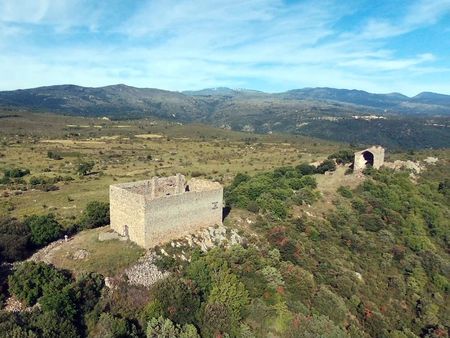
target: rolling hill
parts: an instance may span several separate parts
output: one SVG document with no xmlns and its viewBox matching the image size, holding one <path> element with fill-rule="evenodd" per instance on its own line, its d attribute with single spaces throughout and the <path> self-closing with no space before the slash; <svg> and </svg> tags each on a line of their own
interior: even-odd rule
<svg viewBox="0 0 450 338">
<path fill-rule="evenodd" d="M 137 88 L 121 84 L 103 87 L 94 88 L 71 85 L 61 85 L 0 92 L 0 107 L 12 109 L 39 111 L 94 117 L 106 116 L 115 119 L 144 118 L 160 118 L 184 123 L 199 122 L 228 129 L 260 133 L 283 132 L 306 135 L 347 142 L 368 143 L 379 143 L 387 146 L 415 148 L 450 146 L 450 95 L 426 92 L 410 97 L 397 93 L 383 94 L 374 94 L 359 90 L 354 90 L 327 88 L 310 88 L 296 89 L 281 93 L 268 93 L 247 89 L 213 88 L 196 91 L 178 92 L 147 88 Z"/>
</svg>

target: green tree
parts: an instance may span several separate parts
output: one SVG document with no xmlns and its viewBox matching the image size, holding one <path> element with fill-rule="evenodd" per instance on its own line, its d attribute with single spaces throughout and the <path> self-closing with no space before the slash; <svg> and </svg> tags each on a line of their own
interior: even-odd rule
<svg viewBox="0 0 450 338">
<path fill-rule="evenodd" d="M 350 150 L 344 149 L 343 149 L 328 156 L 328 159 L 333 159 L 335 160 L 337 164 L 343 164 L 352 163 L 354 158 L 354 152 Z"/>
<path fill-rule="evenodd" d="M 342 298 L 334 293 L 328 288 L 324 286 L 321 286 L 318 291 L 313 300 L 313 305 L 315 309 L 321 314 L 327 316 L 332 320 L 338 325 L 343 323 L 347 315 L 348 310 L 347 309 L 345 303 Z"/>
<path fill-rule="evenodd" d="M 147 338 L 200 338 L 194 325 L 190 324 L 178 325 L 174 323 L 169 319 L 162 317 L 150 319 L 147 324 L 147 328 L 146 333 Z"/>
<path fill-rule="evenodd" d="M 231 318 L 237 321 L 241 319 L 242 317 L 243 310 L 249 302 L 249 296 L 244 284 L 239 281 L 238 277 L 228 269 L 224 268 L 215 274 L 210 294 L 207 301 L 208 304 L 220 303 L 225 305 L 230 308 Z"/>
<path fill-rule="evenodd" d="M 79 163 L 78 164 L 76 172 L 81 176 L 85 176 L 89 173 L 90 173 L 96 163 L 89 161 L 83 161 Z"/>
<path fill-rule="evenodd" d="M 230 333 L 237 326 L 236 319 L 232 317 L 232 314 L 229 307 L 225 304 L 219 303 L 209 303 L 204 306 L 202 315 L 201 326 L 201 332 L 203 337 L 216 337 L 220 336 L 225 333 Z"/>
<path fill-rule="evenodd" d="M 60 271 L 51 266 L 41 262 L 37 263 L 33 262 L 25 262 L 20 264 L 14 273 L 8 277 L 9 287 L 9 291 L 19 299 L 25 301 L 27 305 L 33 305 L 45 294 L 49 292 L 59 292 L 71 282 L 70 278 Z"/>
<path fill-rule="evenodd" d="M 89 229 L 103 226 L 109 224 L 110 220 L 110 214 L 109 203 L 102 202 L 96 201 L 92 201 L 87 204 L 85 209 L 81 218 L 80 224 L 83 229 Z"/>
<path fill-rule="evenodd" d="M 28 256 L 29 252 L 31 233 L 29 227 L 18 220 L 14 218 L 6 217 L 0 217 L 0 261 L 6 261 L 11 262 L 23 259 Z"/>
<path fill-rule="evenodd" d="M 315 171 L 315 172 L 319 174 L 323 174 L 328 171 L 335 171 L 336 169 L 336 165 L 334 161 L 329 159 L 326 159 L 328 160 L 324 160 L 321 164 L 320 163 L 317 167 Z"/>
<path fill-rule="evenodd" d="M 325 316 L 318 315 L 314 315 L 310 317 L 306 317 L 302 315 L 298 315 L 292 322 L 287 331 L 283 334 L 283 338 L 347 338 L 348 336 L 340 327 L 336 325 L 329 319 Z"/>
<path fill-rule="evenodd" d="M 44 311 L 52 311 L 60 317 L 73 321 L 77 313 L 77 308 L 75 296 L 74 292 L 71 285 L 65 287 L 57 292 L 45 292 L 44 290 L 43 296 L 38 300 Z"/>
<path fill-rule="evenodd" d="M 163 311 L 164 317 L 168 318 L 178 323 L 183 324 L 193 322 L 195 319 L 195 315 L 200 306 L 200 298 L 193 286 L 180 279 L 175 276 L 170 276 L 165 279 L 158 281 L 155 285 L 152 291 L 154 297 L 160 304 Z"/>
<path fill-rule="evenodd" d="M 45 311 L 40 313 L 37 313 L 33 316 L 31 321 L 32 331 L 38 333 L 37 337 L 55 338 L 59 337 L 72 338 L 79 338 L 80 336 L 79 331 L 74 322 L 61 316 L 57 313 L 53 311 Z"/>
<path fill-rule="evenodd" d="M 43 246 L 57 239 L 61 236 L 62 232 L 62 228 L 55 218 L 55 217 L 52 213 L 47 215 L 34 215 L 26 218 L 24 223 L 30 228 L 31 232 L 31 240 L 34 244 L 39 246 Z"/>
<path fill-rule="evenodd" d="M 296 170 L 302 174 L 303 175 L 311 175 L 315 173 L 315 167 L 306 163 L 299 164 L 301 165 L 296 166 Z"/>
<path fill-rule="evenodd" d="M 90 336 L 97 338 L 126 338 L 139 337 L 136 327 L 125 319 L 117 316 L 115 316 L 107 312 L 105 312 L 100 315 L 98 322 L 92 332 L 90 332 Z"/>
</svg>

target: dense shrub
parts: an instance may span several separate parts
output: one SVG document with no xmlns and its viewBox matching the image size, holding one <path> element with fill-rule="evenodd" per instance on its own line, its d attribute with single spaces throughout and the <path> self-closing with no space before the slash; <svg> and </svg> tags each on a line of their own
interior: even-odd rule
<svg viewBox="0 0 450 338">
<path fill-rule="evenodd" d="M 211 291 L 208 300 L 208 304 L 223 304 L 229 308 L 230 316 L 236 322 L 242 318 L 244 307 L 249 303 L 248 292 L 243 283 L 239 281 L 238 277 L 228 269 L 221 269 L 218 273 L 213 276 L 213 281 Z"/>
<path fill-rule="evenodd" d="M 110 211 L 108 203 L 96 201 L 93 201 L 88 203 L 85 209 L 81 218 L 80 225 L 82 229 L 89 229 L 103 226 L 109 224 L 110 220 L 109 215 Z"/>
<path fill-rule="evenodd" d="M 164 316 L 180 324 L 190 323 L 195 320 L 195 315 L 200 305 L 200 298 L 193 286 L 175 276 L 170 276 L 158 282 L 157 282 L 152 290 L 152 294 L 154 295 L 154 299 L 160 303 Z"/>
<path fill-rule="evenodd" d="M 171 256 L 161 255 L 160 257 L 159 255 L 155 261 L 155 265 L 159 268 L 158 269 L 162 271 L 166 271 L 175 269 L 178 265 L 176 259 Z"/>
<path fill-rule="evenodd" d="M 352 163 L 354 158 L 354 154 L 353 151 L 345 149 L 343 149 L 328 156 L 328 159 L 335 160 L 337 164 L 343 164 Z"/>
<path fill-rule="evenodd" d="M 174 323 L 169 319 L 165 318 L 161 316 L 162 317 L 157 318 L 153 318 L 147 323 L 146 338 L 161 338 L 165 337 L 169 338 L 200 338 L 194 325 L 188 324 L 183 325 L 179 325 Z"/>
<path fill-rule="evenodd" d="M 47 154 L 48 158 L 56 160 L 60 160 L 63 159 L 63 158 L 59 152 L 53 151 L 48 151 Z"/>
<path fill-rule="evenodd" d="M 31 234 L 29 227 L 18 220 L 14 218 L 6 217 L 0 217 L 0 261 L 5 261 L 12 262 L 26 258 L 30 254 Z"/>
<path fill-rule="evenodd" d="M 60 290 L 53 290 L 44 292 L 42 296 L 39 300 L 39 303 L 44 311 L 47 312 L 52 311 L 60 317 L 73 321 L 78 311 L 76 302 L 76 298 L 73 290 L 71 286 L 69 285 Z"/>
<path fill-rule="evenodd" d="M 306 163 L 303 163 L 295 167 L 295 169 L 301 174 L 304 175 L 311 175 L 315 173 L 315 167 Z"/>
<path fill-rule="evenodd" d="M 231 185 L 225 189 L 225 199 L 228 206 L 234 206 L 247 209 L 253 212 L 263 211 L 278 219 L 283 219 L 287 217 L 289 204 L 293 199 L 295 203 L 302 203 L 299 199 L 295 199 L 294 194 L 295 191 L 306 194 L 304 199 L 311 203 L 316 200 L 316 195 L 312 194 L 312 189 L 316 188 L 317 184 L 313 176 L 305 176 L 298 170 L 292 167 L 282 167 L 276 169 L 272 172 L 268 172 L 251 177 L 241 174 L 237 174 Z"/>
<path fill-rule="evenodd" d="M 26 218 L 24 222 L 29 228 L 31 232 L 31 240 L 35 245 L 39 246 L 43 246 L 57 239 L 61 236 L 62 232 L 62 228 L 55 218 L 54 214 L 50 214 L 46 215 L 34 215 Z"/>
<path fill-rule="evenodd" d="M 351 198 L 353 197 L 353 193 L 352 192 L 349 188 L 344 186 L 340 186 L 337 190 L 338 193 L 342 196 L 346 198 Z"/>
<path fill-rule="evenodd" d="M 315 191 L 309 187 L 305 187 L 297 191 L 292 198 L 293 202 L 297 204 L 303 205 L 306 204 L 311 205 L 319 199 L 320 195 L 319 191 Z"/>
<path fill-rule="evenodd" d="M 332 322 L 328 317 L 319 315 L 307 316 L 299 314 L 292 320 L 292 324 L 288 328 L 283 337 L 288 338 L 311 338 L 316 337 L 339 338 L 343 338 L 349 336 L 340 327 Z"/>
<path fill-rule="evenodd" d="M 102 290 L 104 286 L 104 277 L 96 273 L 82 274 L 72 286 L 73 294 L 76 302 L 82 313 L 86 313 L 93 310 L 95 306 L 100 298 Z"/>
<path fill-rule="evenodd" d="M 328 160 L 325 160 L 317 166 L 315 172 L 319 174 L 323 174 L 328 171 L 335 171 L 336 169 L 336 165 L 334 161 L 332 160 L 326 159 Z"/>
<path fill-rule="evenodd" d="M 202 336 L 207 337 L 215 337 L 220 336 L 224 334 L 228 334 L 236 329 L 237 323 L 232 317 L 230 308 L 226 304 L 220 303 L 208 303 L 204 308 L 202 316 L 201 325 L 202 331 Z"/>
<path fill-rule="evenodd" d="M 100 315 L 98 322 L 90 335 L 90 336 L 94 337 L 117 338 L 135 338 L 139 337 L 138 331 L 134 324 L 130 323 L 127 319 L 112 315 L 111 313 L 105 312 Z"/>
<path fill-rule="evenodd" d="M 385 227 L 385 223 L 384 222 L 380 216 L 375 214 L 363 214 L 361 215 L 360 216 L 360 223 L 366 230 L 371 231 L 378 231 Z"/>
<path fill-rule="evenodd" d="M 316 311 L 323 315 L 327 316 L 337 324 L 339 325 L 343 323 L 347 315 L 348 310 L 347 309 L 345 303 L 342 298 L 337 295 L 325 286 L 321 286 L 316 294 L 313 299 L 313 305 Z"/>
<path fill-rule="evenodd" d="M 83 176 L 85 176 L 90 173 L 96 163 L 89 161 L 83 161 L 79 163 L 78 163 L 76 171 L 78 175 Z"/>
<path fill-rule="evenodd" d="M 37 334 L 36 337 L 58 337 L 73 338 L 77 338 L 81 337 L 79 329 L 74 322 L 66 318 L 62 317 L 57 313 L 53 311 L 46 311 L 39 313 L 37 313 L 32 317 L 30 325 L 30 329 L 33 333 Z M 21 337 L 30 337 L 28 336 L 18 336 Z"/>
<path fill-rule="evenodd" d="M 44 263 L 24 262 L 17 269 L 8 279 L 11 293 L 15 295 L 19 299 L 25 301 L 27 305 L 34 305 L 43 295 L 47 294 L 58 293 L 71 282 L 70 278 L 64 273 Z"/>
<path fill-rule="evenodd" d="M 10 169 L 5 169 L 3 170 L 4 174 L 4 177 L 11 178 L 20 178 L 30 174 L 30 170 L 28 169 L 16 168 L 12 168 Z"/>
<path fill-rule="evenodd" d="M 316 290 L 316 285 L 314 277 L 311 273 L 300 267 L 288 262 L 283 262 L 280 270 L 284 279 L 286 282 L 286 289 L 290 292 L 292 297 L 296 300 L 298 300 L 305 304 L 309 304 Z"/>
</svg>

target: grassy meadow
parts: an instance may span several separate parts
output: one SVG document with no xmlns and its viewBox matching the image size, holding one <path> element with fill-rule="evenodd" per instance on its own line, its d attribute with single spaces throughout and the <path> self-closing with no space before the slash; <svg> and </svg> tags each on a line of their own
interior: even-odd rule
<svg viewBox="0 0 450 338">
<path fill-rule="evenodd" d="M 29 187 L 25 189 L 3 189 L 0 199 L 0 213 L 17 217 L 53 212 L 63 224 L 68 224 L 80 214 L 88 202 L 94 200 L 107 201 L 109 184 L 140 180 L 156 176 L 172 175 L 179 172 L 189 177 L 195 176 L 216 180 L 224 184 L 229 183 L 238 172 L 252 174 L 281 166 L 321 160 L 340 146 L 336 143 L 288 135 L 261 135 L 237 132 L 200 125 L 182 125 L 178 123 L 150 120 L 112 121 L 101 119 L 70 117 L 40 113 L 19 113 L 3 112 L 0 116 L 0 171 L 9 168 L 27 168 L 31 173 L 23 178 L 27 183 L 31 177 L 43 177 L 70 176 L 74 180 L 56 183 L 57 191 L 43 191 Z M 90 174 L 85 176 L 77 176 L 76 171 L 79 162 L 92 161 L 96 164 Z M 63 159 L 56 160 L 48 157 L 48 152 L 58 153 Z"/>
</svg>

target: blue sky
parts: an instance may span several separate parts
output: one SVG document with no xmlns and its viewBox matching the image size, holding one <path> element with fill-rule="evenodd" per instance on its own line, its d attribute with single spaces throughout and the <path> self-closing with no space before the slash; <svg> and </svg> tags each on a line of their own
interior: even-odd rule
<svg viewBox="0 0 450 338">
<path fill-rule="evenodd" d="M 0 0 L 0 89 L 5 90 L 68 83 L 86 86 L 100 86 L 121 83 L 141 87 L 152 87 L 171 90 L 183 90 L 222 86 L 278 92 L 296 88 L 323 86 L 365 90 L 378 93 L 399 92 L 412 96 L 422 91 L 432 91 L 450 94 L 450 0 L 412 0 L 408 1 L 358 0 L 283 1 L 275 0 L 181 0 L 177 1 L 117 0 Z"/>
</svg>

